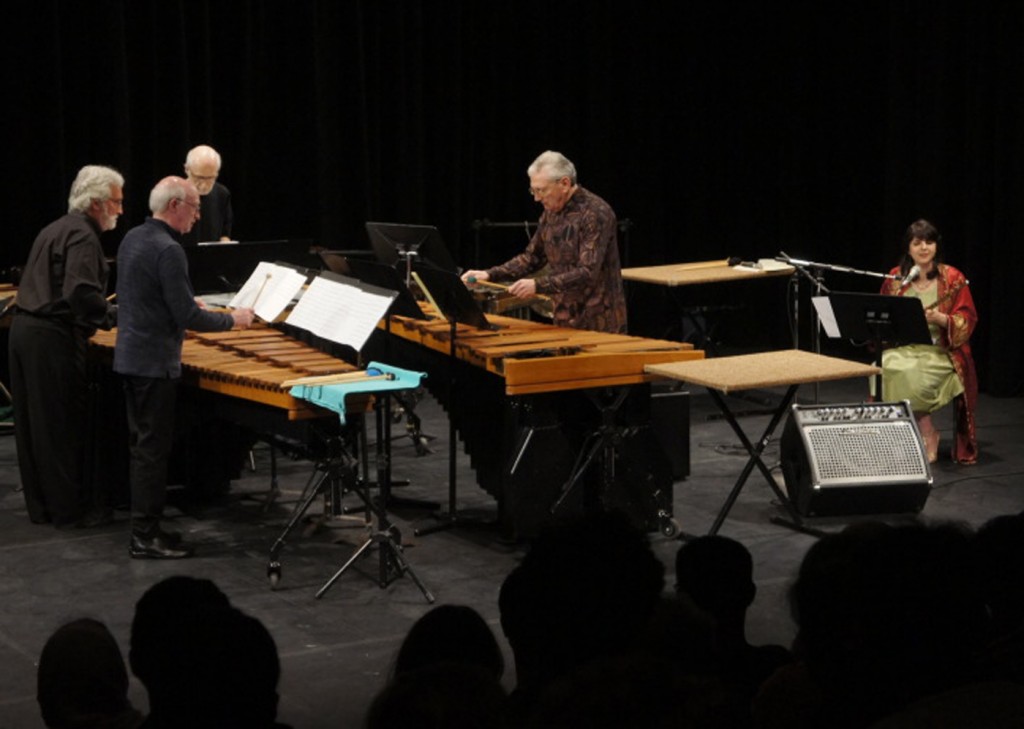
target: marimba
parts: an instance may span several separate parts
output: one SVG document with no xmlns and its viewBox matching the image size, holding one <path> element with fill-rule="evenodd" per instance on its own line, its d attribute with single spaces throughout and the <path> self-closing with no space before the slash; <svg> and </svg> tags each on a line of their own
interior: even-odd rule
<svg viewBox="0 0 1024 729">
<path fill-rule="evenodd" d="M 672 510 L 672 469 L 665 452 L 652 433 L 650 383 L 656 378 L 644 372 L 645 365 L 702 359 L 704 353 L 685 343 L 565 328 L 544 323 L 489 315 L 495 329 L 476 329 L 457 324 L 453 343 L 451 324 L 443 319 L 420 320 L 395 316 L 387 327 L 391 335 L 384 344 L 376 343 L 373 357 L 430 373 L 425 385 L 446 408 L 460 435 L 480 486 L 497 499 L 500 528 L 510 537 L 531 537 L 552 517 L 551 510 L 578 465 L 577 458 L 597 429 L 616 430 L 617 448 L 613 466 L 615 486 L 602 495 L 606 506 L 621 508 L 649 530 L 663 530 Z M 565 508 L 578 509 L 580 500 L 574 498 Z M 453 383 L 459 397 L 450 396 Z"/>
<path fill-rule="evenodd" d="M 356 418 L 343 427 L 334 413 L 293 397 L 283 383 L 303 377 L 357 371 L 353 365 L 268 326 L 257 326 L 247 330 L 207 333 L 188 332 L 182 348 L 182 387 L 179 398 L 178 419 L 187 425 L 179 429 L 176 439 L 176 457 L 172 458 L 171 483 L 182 483 L 198 494 L 212 495 L 222 492 L 230 479 L 237 478 L 239 465 L 255 439 L 262 440 L 293 456 L 317 461 L 358 439 L 360 424 Z M 98 331 L 90 341 L 96 374 L 99 406 L 103 409 L 108 431 L 124 429 L 123 417 L 124 407 L 118 382 L 110 373 L 117 332 Z M 100 456 L 105 477 L 115 482 L 127 478 L 126 448 L 113 445 Z M 370 395 L 354 395 L 347 400 L 350 413 L 364 413 L 373 406 Z M 276 492 L 276 460 L 272 463 L 271 496 Z"/>
<path fill-rule="evenodd" d="M 622 385 L 632 385 L 651 382 L 654 378 L 644 372 L 645 365 L 703 359 L 704 353 L 687 343 L 559 327 L 545 323 L 499 316 L 488 316 L 496 329 L 476 329 L 459 324 L 456 329 L 455 355 L 458 360 L 503 379 L 506 395 L 524 395 Z M 450 323 L 442 319 L 424 320 L 393 316 L 389 332 L 400 338 L 447 356 L 452 349 Z"/>
<path fill-rule="evenodd" d="M 269 327 L 259 326 L 250 329 L 208 333 L 189 332 L 182 346 L 182 384 L 229 397 L 265 405 L 283 412 L 288 421 L 327 415 L 324 411 L 291 396 L 283 383 L 306 376 L 323 375 L 358 371 L 355 366 Z M 98 331 L 91 340 L 94 346 L 111 356 L 116 339 L 116 330 L 108 332 Z"/>
</svg>

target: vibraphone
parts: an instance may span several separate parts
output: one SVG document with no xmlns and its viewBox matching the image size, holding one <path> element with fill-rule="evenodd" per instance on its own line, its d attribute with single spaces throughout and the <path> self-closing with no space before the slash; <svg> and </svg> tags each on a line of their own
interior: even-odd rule
<svg viewBox="0 0 1024 729">
<path fill-rule="evenodd" d="M 704 358 L 691 344 L 564 328 L 533 321 L 497 316 L 487 317 L 497 328 L 485 331 L 457 324 L 453 360 L 450 323 L 442 319 L 419 320 L 392 316 L 389 329 L 392 336 L 374 354 L 404 366 L 431 373 L 425 384 L 448 410 L 463 441 L 480 486 L 497 499 L 500 527 L 509 537 L 531 537 L 550 517 L 551 508 L 576 467 L 576 457 L 595 429 L 614 426 L 621 435 L 615 460 L 615 486 L 603 496 L 607 505 L 623 508 L 650 530 L 665 530 L 664 514 L 672 515 L 672 474 L 668 458 L 651 431 L 651 377 L 644 372 L 644 365 Z M 628 390 L 628 396 L 614 414 L 603 405 L 608 393 Z M 453 382 L 459 396 L 450 397 Z M 567 508 L 577 508 L 579 503 L 567 502 Z"/>
</svg>

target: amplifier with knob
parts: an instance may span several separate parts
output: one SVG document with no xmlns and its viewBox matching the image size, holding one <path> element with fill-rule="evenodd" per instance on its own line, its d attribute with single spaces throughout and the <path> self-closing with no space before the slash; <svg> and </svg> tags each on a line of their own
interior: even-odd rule
<svg viewBox="0 0 1024 729">
<path fill-rule="evenodd" d="M 930 491 L 932 476 L 918 428 L 909 404 L 904 401 L 825 405 L 793 405 L 780 442 L 782 468 L 789 497 L 799 513 L 805 516 L 824 516 L 916 512 L 922 509 Z"/>
</svg>

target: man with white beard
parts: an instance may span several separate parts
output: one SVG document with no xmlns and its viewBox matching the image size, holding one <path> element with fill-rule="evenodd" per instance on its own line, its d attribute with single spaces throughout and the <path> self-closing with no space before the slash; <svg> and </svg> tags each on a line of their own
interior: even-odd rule
<svg viewBox="0 0 1024 729">
<path fill-rule="evenodd" d="M 16 310 L 9 337 L 10 370 L 18 460 L 24 496 L 30 520 L 35 523 L 53 523 L 56 527 L 91 526 L 110 520 L 110 512 L 94 503 L 94 495 L 85 473 L 85 446 L 89 429 L 86 369 L 87 340 L 98 328 L 109 329 L 115 325 L 116 307 L 107 300 L 106 292 L 109 269 L 100 243 L 99 233 L 113 229 L 123 209 L 123 176 L 112 168 L 92 165 L 81 168 L 70 189 L 68 213 L 44 228 L 34 242 L 19 284 Z"/>
</svg>

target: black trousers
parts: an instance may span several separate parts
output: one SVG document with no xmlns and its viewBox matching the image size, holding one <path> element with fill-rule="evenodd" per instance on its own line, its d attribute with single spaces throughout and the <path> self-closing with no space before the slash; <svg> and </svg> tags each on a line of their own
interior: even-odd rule
<svg viewBox="0 0 1024 729">
<path fill-rule="evenodd" d="M 129 449 L 130 457 L 129 474 L 133 531 L 137 533 L 150 533 L 158 527 L 166 500 L 168 463 L 173 443 L 178 379 L 125 376 L 124 384 L 129 434 Z"/>
<path fill-rule="evenodd" d="M 85 455 L 91 426 L 88 420 L 88 398 L 86 370 L 86 331 L 49 319 L 18 312 L 12 323 L 9 338 L 9 357 L 17 452 L 24 497 L 30 519 L 38 523 L 51 521 L 57 526 L 70 525 L 79 520 L 92 503 L 92 490 L 86 480 Z"/>
</svg>

